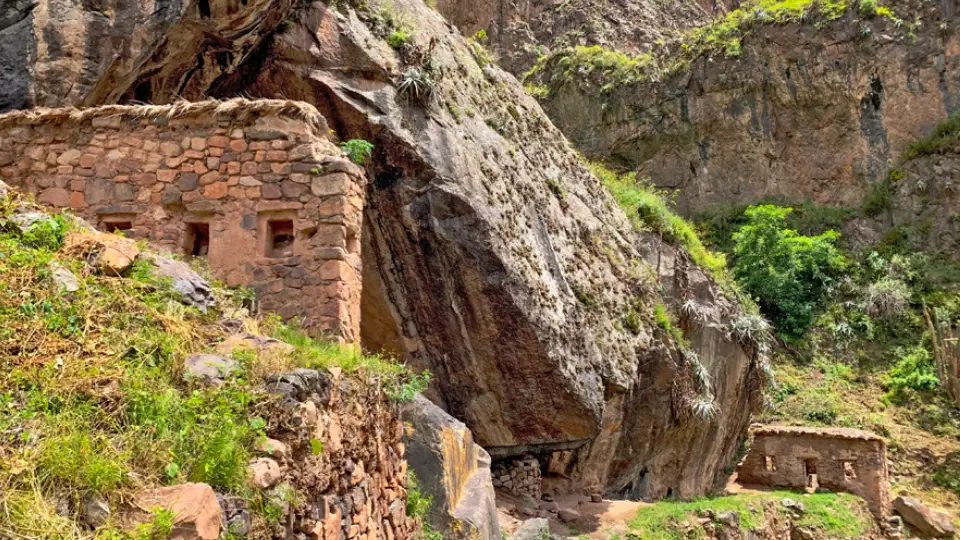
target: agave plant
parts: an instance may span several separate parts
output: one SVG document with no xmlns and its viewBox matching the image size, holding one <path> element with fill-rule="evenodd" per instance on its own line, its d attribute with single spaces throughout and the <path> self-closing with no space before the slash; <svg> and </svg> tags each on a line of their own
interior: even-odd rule
<svg viewBox="0 0 960 540">
<path fill-rule="evenodd" d="M 702 420 L 709 420 L 715 417 L 719 412 L 719 407 L 714 403 L 712 399 L 707 399 L 699 397 L 694 399 L 691 405 L 691 410 L 694 416 Z"/>
<path fill-rule="evenodd" d="M 436 83 L 430 74 L 425 70 L 415 67 L 411 67 L 404 72 L 398 87 L 400 96 L 404 97 L 412 103 L 421 106 L 425 106 L 429 101 L 433 94 L 434 87 Z"/>
<path fill-rule="evenodd" d="M 742 343 L 753 343 L 763 350 L 767 350 L 770 344 L 773 340 L 773 332 L 771 324 L 760 314 L 744 314 L 734 319 L 728 323 L 728 338 L 737 340 Z"/>
</svg>

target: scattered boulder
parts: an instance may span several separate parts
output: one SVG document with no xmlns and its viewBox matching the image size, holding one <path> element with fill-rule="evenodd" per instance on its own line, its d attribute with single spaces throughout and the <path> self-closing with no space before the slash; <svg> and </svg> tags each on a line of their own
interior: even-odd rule
<svg viewBox="0 0 960 540">
<path fill-rule="evenodd" d="M 268 438 L 258 442 L 256 450 L 277 459 L 281 461 L 288 461 L 291 457 L 291 451 L 288 445 L 278 440 Z"/>
<path fill-rule="evenodd" d="M 221 384 L 235 372 L 237 368 L 237 361 L 212 354 L 194 354 L 187 357 L 184 362 L 184 377 L 189 380 L 195 380 L 207 384 L 217 385 Z"/>
<path fill-rule="evenodd" d="M 215 493 L 209 485 L 200 483 L 191 483 L 155 489 L 144 492 L 137 497 L 136 504 L 137 509 L 130 517 L 134 524 L 149 522 L 153 517 L 149 510 L 159 507 L 172 511 L 175 517 L 173 531 L 168 538 L 176 540 L 214 540 L 219 537 L 221 528 L 221 509 Z"/>
<path fill-rule="evenodd" d="M 781 505 L 786 509 L 801 515 L 805 514 L 805 507 L 802 502 L 796 501 L 790 498 L 786 498 L 781 501 Z"/>
<path fill-rule="evenodd" d="M 222 495 L 218 494 L 217 497 L 221 509 L 222 519 L 228 532 L 236 536 L 245 537 L 249 534 L 252 522 L 252 518 L 247 505 L 247 501 L 241 497 Z"/>
<path fill-rule="evenodd" d="M 602 502 L 603 498 L 602 499 L 602 494 L 597 493 L 593 493 L 590 497 L 592 503 L 598 503 Z"/>
<path fill-rule="evenodd" d="M 716 514 L 716 521 L 728 527 L 733 528 L 740 528 L 740 518 L 739 513 L 734 511 L 729 512 L 724 512 Z"/>
<path fill-rule="evenodd" d="M 816 536 L 813 530 L 806 527 L 796 526 L 791 529 L 791 540 L 815 540 Z"/>
<path fill-rule="evenodd" d="M 214 307 L 216 303 L 210 284 L 186 263 L 152 253 L 149 258 L 155 266 L 154 276 L 171 280 L 173 290 L 179 293 L 184 303 L 198 308 L 205 313 L 208 308 Z"/>
<path fill-rule="evenodd" d="M 82 513 L 83 520 L 92 528 L 99 527 L 107 522 L 111 514 L 111 510 L 108 501 L 100 495 L 92 494 L 85 497 L 83 502 Z"/>
<path fill-rule="evenodd" d="M 938 538 L 952 537 L 955 533 L 955 527 L 951 517 L 948 513 L 931 509 L 919 500 L 913 497 L 901 497 L 896 498 L 893 503 L 894 510 L 903 517 L 904 521 L 923 535 Z"/>
<path fill-rule="evenodd" d="M 545 501 L 539 506 L 544 510 L 552 513 L 556 513 L 560 511 L 559 505 L 555 502 L 551 501 Z"/>
<path fill-rule="evenodd" d="M 575 510 L 568 508 L 561 508 L 558 513 L 560 520 L 564 523 L 572 523 L 577 521 L 580 517 L 579 513 Z"/>
<path fill-rule="evenodd" d="M 445 539 L 497 540 L 501 538 L 490 468 L 491 460 L 486 451 L 474 442 L 471 431 L 463 424 L 419 394 L 415 399 L 404 406 L 401 417 L 414 428 L 405 438 L 406 448 L 405 457 L 409 466 L 419 477 L 422 491 L 433 497 L 433 504 L 427 517 L 429 523 L 441 533 Z"/>
<path fill-rule="evenodd" d="M 0 181 L 0 199 L 6 198 L 11 189 L 10 188 L 7 184 L 2 181 Z"/>
<path fill-rule="evenodd" d="M 260 489 L 266 489 L 271 487 L 279 481 L 282 475 L 279 465 L 275 460 L 268 458 L 258 458 L 249 464 L 247 470 L 254 486 Z"/>
<path fill-rule="evenodd" d="M 39 222 L 51 219 L 51 216 L 43 212 L 35 210 L 31 210 L 21 207 L 16 210 L 13 215 L 9 218 L 12 223 L 19 228 L 21 232 L 26 232 L 35 224 Z"/>
<path fill-rule="evenodd" d="M 139 256 L 140 252 L 136 244 L 133 240 L 112 234 L 99 233 L 90 231 L 74 232 L 67 235 L 64 245 L 64 251 L 70 255 L 82 257 L 90 264 L 102 273 L 120 275 L 128 269 Z"/>
<path fill-rule="evenodd" d="M 57 291 L 62 294 L 68 294 L 80 290 L 81 284 L 79 280 L 72 272 L 55 261 L 52 261 L 49 265 L 49 269 Z"/>
<path fill-rule="evenodd" d="M 513 536 L 513 540 L 542 540 L 549 537 L 550 530 L 548 520 L 543 518 L 536 518 L 525 521 L 518 527 Z"/>
</svg>

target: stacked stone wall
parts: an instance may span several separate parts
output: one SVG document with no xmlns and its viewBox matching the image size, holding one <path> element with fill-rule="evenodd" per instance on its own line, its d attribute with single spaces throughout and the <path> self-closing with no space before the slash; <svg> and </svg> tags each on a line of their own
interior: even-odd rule
<svg viewBox="0 0 960 540">
<path fill-rule="evenodd" d="M 296 492 L 298 503 L 289 506 L 283 524 L 274 530 L 273 537 L 303 540 L 404 540 L 414 537 L 419 526 L 406 515 L 407 471 L 402 440 L 404 429 L 395 406 L 374 383 L 344 377 L 337 371 L 301 370 L 268 378 L 267 390 L 279 396 L 265 416 L 268 420 L 267 434 L 272 438 L 264 446 L 274 443 L 262 466 L 268 469 L 279 468 L 279 473 L 270 486 L 262 486 L 271 494 Z"/>
<path fill-rule="evenodd" d="M 34 194 L 40 203 L 71 210 L 102 230 L 118 230 L 187 257 L 206 257 L 215 276 L 232 286 L 252 286 L 265 311 L 275 312 L 286 318 L 298 317 L 318 332 L 349 341 L 359 340 L 360 278 L 360 236 L 364 198 L 365 175 L 329 140 L 324 119 L 309 106 L 289 102 L 236 100 L 169 106 L 113 106 L 82 111 L 46 110 L 0 115 L 0 179 L 17 188 Z"/>
<path fill-rule="evenodd" d="M 529 455 L 518 459 L 496 463 L 493 468 L 493 486 L 519 496 L 530 496 L 536 501 L 540 501 L 542 494 L 542 478 L 539 460 Z"/>
</svg>

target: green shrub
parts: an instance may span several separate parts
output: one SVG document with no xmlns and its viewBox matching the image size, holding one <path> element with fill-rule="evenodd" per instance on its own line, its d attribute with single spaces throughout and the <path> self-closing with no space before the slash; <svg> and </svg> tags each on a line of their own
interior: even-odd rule
<svg viewBox="0 0 960 540">
<path fill-rule="evenodd" d="M 960 139 L 960 111 L 955 112 L 937 126 L 932 133 L 910 144 L 905 151 L 903 157 L 907 161 L 921 156 L 937 154 L 946 147 L 956 142 Z"/>
<path fill-rule="evenodd" d="M 68 228 L 68 224 L 63 216 L 59 215 L 55 215 L 46 219 L 42 219 L 32 224 L 23 234 L 23 240 L 25 244 L 31 247 L 39 249 L 46 249 L 52 251 L 58 250 L 63 244 Z"/>
<path fill-rule="evenodd" d="M 372 155 L 374 145 L 366 140 L 360 139 L 352 139 L 340 144 L 341 150 L 345 152 L 352 161 L 358 165 L 363 166 Z"/>
<path fill-rule="evenodd" d="M 877 0 L 860 0 L 859 5 L 859 12 L 867 17 L 872 17 L 877 14 L 878 7 Z"/>
<path fill-rule="evenodd" d="M 815 312 L 821 305 L 831 285 L 847 265 L 835 244 L 840 235 L 832 230 L 817 236 L 805 236 L 785 227 L 785 218 L 793 209 L 766 205 L 747 208 L 745 213 L 748 223 L 733 235 L 735 260 L 733 272 L 739 284 L 757 300 L 762 310 L 777 330 L 787 337 L 799 339 L 813 322 Z"/>
<path fill-rule="evenodd" d="M 918 347 L 905 354 L 893 368 L 888 372 L 889 380 L 886 386 L 888 392 L 886 397 L 895 403 L 904 404 L 909 398 L 917 393 L 929 393 L 934 391 L 938 386 L 940 382 L 936 375 L 932 355 L 925 349 Z"/>
<path fill-rule="evenodd" d="M 869 217 L 875 217 L 881 214 L 882 212 L 891 208 L 893 200 L 891 187 L 889 178 L 885 178 L 884 180 L 870 185 L 862 203 L 862 208 L 863 214 Z"/>
<path fill-rule="evenodd" d="M 401 49 L 409 43 L 412 38 L 412 34 L 408 31 L 401 28 L 393 31 L 387 38 L 388 44 L 393 48 L 398 50 Z"/>
</svg>

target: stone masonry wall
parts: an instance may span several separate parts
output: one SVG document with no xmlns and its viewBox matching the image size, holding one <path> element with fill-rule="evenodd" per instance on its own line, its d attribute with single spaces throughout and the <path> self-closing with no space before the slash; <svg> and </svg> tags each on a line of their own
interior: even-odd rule
<svg viewBox="0 0 960 540">
<path fill-rule="evenodd" d="M 359 340 L 360 278 L 360 236 L 364 198 L 365 175 L 327 138 L 326 122 L 313 107 L 302 103 L 274 100 L 231 100 L 161 106 L 110 106 L 80 111 L 67 109 L 18 112 L 0 116 L 0 178 L 12 186 L 36 194 L 38 202 L 75 212 L 103 231 L 120 230 L 187 257 L 206 257 L 215 276 L 232 286 L 252 286 L 263 309 L 286 318 L 301 317 L 305 326 L 325 335 L 351 341 Z"/>
<path fill-rule="evenodd" d="M 744 484 L 798 488 L 808 488 L 811 474 L 816 475 L 816 486 L 858 495 L 866 500 L 871 511 L 878 516 L 885 516 L 889 510 L 889 484 L 884 440 L 875 435 L 855 429 L 828 429 L 773 427 L 765 427 L 753 431 L 754 439 L 749 452 L 737 469 L 738 481 Z"/>
<path fill-rule="evenodd" d="M 540 501 L 542 494 L 542 480 L 539 460 L 531 456 L 524 456 L 523 458 L 496 463 L 493 468 L 493 486 L 519 496 L 529 495 L 535 501 Z"/>
<path fill-rule="evenodd" d="M 376 385 L 341 374 L 339 370 L 298 369 L 294 372 L 270 377 L 266 388 L 279 397 L 264 415 L 268 421 L 267 432 L 270 438 L 263 446 L 270 448 L 271 457 L 263 457 L 254 466 L 266 471 L 273 470 L 270 483 L 258 485 L 270 497 L 282 500 L 284 493 L 297 492 L 297 503 L 286 507 L 282 524 L 266 536 L 299 540 L 403 540 L 414 538 L 419 527 L 406 514 L 407 465 L 404 459 L 403 426 L 396 408 Z"/>
</svg>

